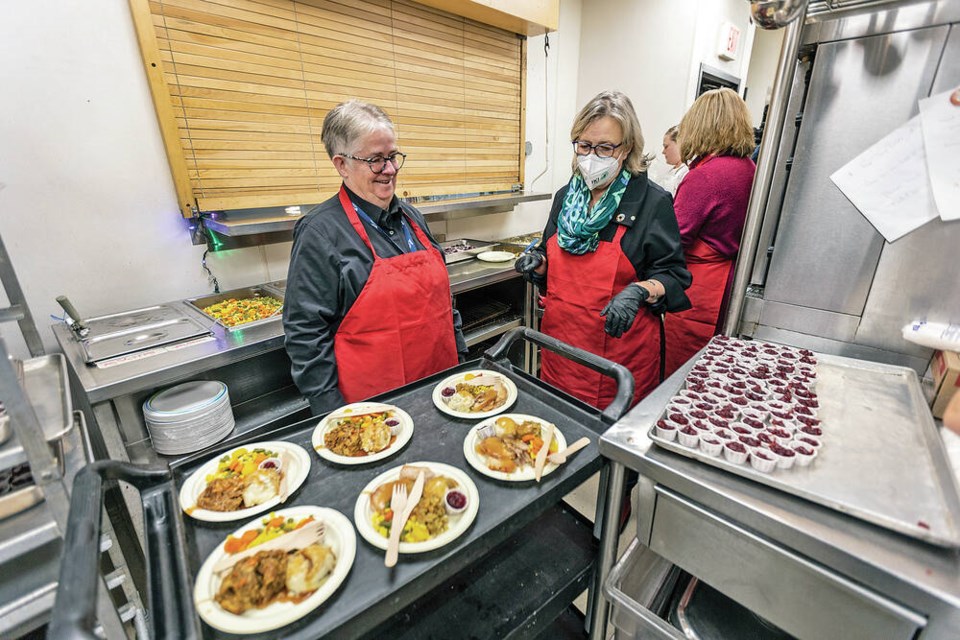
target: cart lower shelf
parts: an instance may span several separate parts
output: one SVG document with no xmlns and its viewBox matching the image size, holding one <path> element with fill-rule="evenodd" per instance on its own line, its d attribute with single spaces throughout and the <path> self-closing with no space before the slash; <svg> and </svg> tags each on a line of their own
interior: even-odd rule
<svg viewBox="0 0 960 640">
<path fill-rule="evenodd" d="M 387 640 L 424 640 L 432 638 L 466 637 L 482 639 L 530 638 L 543 633 L 590 584 L 598 543 L 593 537 L 593 525 L 569 507 L 559 503 L 505 543 L 496 548 L 470 568 L 435 589 L 388 620 L 366 637 Z M 456 633 L 452 632 L 451 625 L 456 625 Z"/>
</svg>

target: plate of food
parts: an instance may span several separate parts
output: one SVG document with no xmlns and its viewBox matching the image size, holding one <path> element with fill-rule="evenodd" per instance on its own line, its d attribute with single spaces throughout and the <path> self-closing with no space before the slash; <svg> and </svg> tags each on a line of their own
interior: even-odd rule
<svg viewBox="0 0 960 640">
<path fill-rule="evenodd" d="M 305 481 L 311 466 L 310 456 L 302 447 L 288 442 L 266 441 L 235 448 L 205 463 L 185 480 L 180 490 L 180 504 L 185 513 L 198 520 L 221 522 L 245 519 L 279 505 Z"/>
<path fill-rule="evenodd" d="M 414 428 L 413 420 L 406 412 L 393 405 L 368 402 L 348 404 L 332 412 L 321 421 L 313 432 L 312 443 L 319 456 L 334 463 L 346 465 L 365 464 L 386 458 L 400 451 L 411 439 Z"/>
<path fill-rule="evenodd" d="M 482 419 L 503 412 L 515 402 L 518 396 L 516 385 L 506 376 L 490 370 L 475 370 L 455 374 L 441 381 L 434 389 L 432 397 L 434 404 L 442 411 L 457 418 Z"/>
<path fill-rule="evenodd" d="M 464 441 L 464 455 L 469 464 L 479 472 L 489 477 L 506 481 L 522 481 L 535 480 L 535 457 L 543 445 L 542 432 L 549 422 L 538 417 L 521 414 L 505 414 L 482 421 L 469 431 Z M 548 455 L 567 447 L 565 438 L 558 428 L 554 427 Z M 541 475 L 546 476 L 558 467 L 548 460 Z"/>
<path fill-rule="evenodd" d="M 337 590 L 351 569 L 356 551 L 356 536 L 348 518 L 333 509 L 311 506 L 301 506 L 279 510 L 245 525 L 231 534 L 208 557 L 200 569 L 195 582 L 194 597 L 198 614 L 210 626 L 227 633 L 246 634 L 266 632 L 294 622 L 317 608 Z"/>
<path fill-rule="evenodd" d="M 364 539 L 376 548 L 387 550 L 390 522 L 393 516 L 390 505 L 394 483 L 403 482 L 410 492 L 420 471 L 426 474 L 421 498 L 405 525 L 399 546 L 399 554 L 427 552 L 441 547 L 456 539 L 466 531 L 475 519 L 479 504 L 479 494 L 475 484 L 462 470 L 445 464 L 433 462 L 418 462 L 393 468 L 374 478 L 361 492 L 355 505 L 354 520 L 357 530 Z"/>
<path fill-rule="evenodd" d="M 487 262 L 504 262 L 514 260 L 518 255 L 509 251 L 485 251 L 477 254 L 477 259 Z"/>
</svg>

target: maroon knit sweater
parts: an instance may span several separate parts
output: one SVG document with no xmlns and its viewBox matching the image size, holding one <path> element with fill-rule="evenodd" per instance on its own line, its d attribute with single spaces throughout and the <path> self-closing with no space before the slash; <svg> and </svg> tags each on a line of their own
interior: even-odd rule
<svg viewBox="0 0 960 640">
<path fill-rule="evenodd" d="M 711 247 L 728 258 L 734 258 L 738 252 L 755 171 L 755 164 L 751 159 L 732 156 L 707 156 L 692 163 L 689 173 L 683 179 L 677 191 L 674 206 L 683 246 L 686 251 L 698 237 Z"/>
</svg>

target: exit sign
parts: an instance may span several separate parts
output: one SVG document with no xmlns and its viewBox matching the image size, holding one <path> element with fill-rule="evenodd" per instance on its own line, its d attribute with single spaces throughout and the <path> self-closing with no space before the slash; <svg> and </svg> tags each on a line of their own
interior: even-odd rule
<svg viewBox="0 0 960 640">
<path fill-rule="evenodd" d="M 740 40 L 741 30 L 736 26 L 730 22 L 726 22 L 721 26 L 718 47 L 718 56 L 724 60 L 735 60 L 738 52 Z"/>
</svg>

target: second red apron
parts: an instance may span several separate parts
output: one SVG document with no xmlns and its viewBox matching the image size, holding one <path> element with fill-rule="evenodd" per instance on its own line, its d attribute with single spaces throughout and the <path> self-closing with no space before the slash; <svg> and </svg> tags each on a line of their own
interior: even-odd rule
<svg viewBox="0 0 960 640">
<path fill-rule="evenodd" d="M 692 285 L 685 291 L 693 307 L 683 312 L 667 314 L 665 321 L 666 347 L 666 362 L 665 375 L 669 376 L 700 350 L 716 334 L 721 308 L 728 286 L 733 260 L 722 255 L 699 238 L 686 253 L 687 266 L 693 278 Z"/>
<path fill-rule="evenodd" d="M 458 363 L 453 325 L 449 278 L 443 258 L 431 245 L 426 235 L 416 223 L 408 221 L 424 249 L 387 258 L 378 256 L 346 192 L 341 188 L 339 198 L 348 219 L 373 254 L 374 262 L 369 276 L 360 294 L 337 329 L 334 344 L 340 390 L 347 402 L 356 402 L 427 376 Z"/>
<path fill-rule="evenodd" d="M 555 234 L 547 242 L 548 281 L 544 315 L 541 327 L 543 332 L 564 342 L 625 366 L 632 372 L 635 382 L 634 404 L 657 386 L 659 374 L 659 330 L 657 318 L 643 306 L 630 329 L 620 338 L 613 338 L 604 331 L 605 318 L 599 313 L 615 295 L 638 280 L 636 270 L 621 248 L 621 241 L 626 227 L 619 225 L 612 242 L 601 241 L 596 251 L 578 255 L 560 249 Z M 543 349 L 541 361 L 541 379 L 597 408 L 605 408 L 614 398 L 617 384 L 610 378 Z"/>
</svg>

